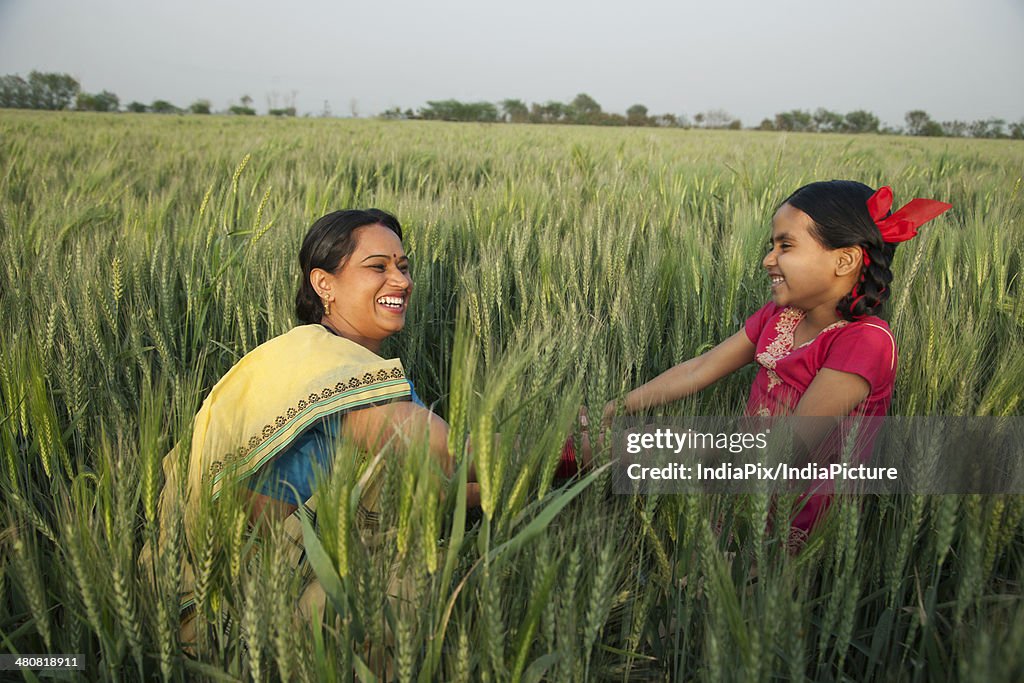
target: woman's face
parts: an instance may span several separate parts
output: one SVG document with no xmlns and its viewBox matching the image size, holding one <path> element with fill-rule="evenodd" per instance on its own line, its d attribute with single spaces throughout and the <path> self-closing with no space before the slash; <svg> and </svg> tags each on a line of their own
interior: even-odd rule
<svg viewBox="0 0 1024 683">
<path fill-rule="evenodd" d="M 409 276 L 409 263 L 399 238 L 393 231 L 379 224 L 358 227 L 354 232 L 355 249 L 332 274 L 315 268 L 311 276 L 315 290 L 325 292 L 330 304 L 330 314 L 324 320 L 343 336 L 377 352 L 383 339 L 399 331 L 404 327 L 409 295 L 412 290 L 412 282 Z"/>
</svg>

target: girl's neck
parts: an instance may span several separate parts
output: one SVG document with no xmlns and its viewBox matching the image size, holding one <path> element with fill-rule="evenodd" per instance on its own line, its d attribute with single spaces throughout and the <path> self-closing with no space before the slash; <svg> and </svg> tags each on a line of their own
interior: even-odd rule
<svg viewBox="0 0 1024 683">
<path fill-rule="evenodd" d="M 802 323 L 807 329 L 815 334 L 827 327 L 837 322 L 841 319 L 836 310 L 837 301 L 819 305 L 809 309 L 803 309 L 804 317 Z"/>
<path fill-rule="evenodd" d="M 834 305 L 830 307 L 818 307 L 805 312 L 805 320 L 810 324 L 816 327 L 819 326 L 823 328 L 838 321 L 840 317 L 837 313 Z"/>
</svg>

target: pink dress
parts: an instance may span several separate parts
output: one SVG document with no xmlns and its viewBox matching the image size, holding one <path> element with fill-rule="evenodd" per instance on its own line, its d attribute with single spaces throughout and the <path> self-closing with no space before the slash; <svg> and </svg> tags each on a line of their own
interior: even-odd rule
<svg viewBox="0 0 1024 683">
<path fill-rule="evenodd" d="M 885 416 L 890 406 L 897 365 L 897 351 L 895 341 L 887 324 L 880 318 L 869 316 L 853 322 L 841 320 L 828 326 L 807 343 L 794 347 L 794 332 L 805 315 L 803 311 L 792 307 L 782 307 L 770 302 L 749 317 L 745 324 L 746 335 L 755 345 L 755 357 L 759 369 L 751 388 L 745 414 L 755 416 L 790 415 L 820 369 L 827 368 L 859 375 L 867 381 L 870 387 L 868 396 L 851 412 L 851 416 Z M 810 497 L 793 519 L 792 527 L 806 532 L 810 530 L 828 507 L 830 495 L 817 494 Z"/>
</svg>

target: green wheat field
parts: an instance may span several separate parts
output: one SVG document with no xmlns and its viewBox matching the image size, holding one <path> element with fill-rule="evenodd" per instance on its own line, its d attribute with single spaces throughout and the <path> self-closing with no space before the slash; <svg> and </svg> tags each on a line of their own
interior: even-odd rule
<svg viewBox="0 0 1024 683">
<path fill-rule="evenodd" d="M 894 415 L 1021 415 L 1024 380 L 1024 146 L 1013 142 L 711 131 L 142 115 L 3 113 L 0 122 L 0 653 L 81 653 L 86 671 L 25 674 L 95 680 L 162 680 L 677 681 L 1010 681 L 1024 678 L 1024 496 L 895 496 L 840 500 L 800 553 L 790 553 L 775 509 L 764 496 L 616 496 L 607 467 L 563 487 L 551 477 L 581 402 L 595 415 L 608 400 L 732 334 L 769 296 L 761 264 L 774 208 L 793 190 L 809 181 L 844 177 L 894 188 L 898 206 L 916 195 L 950 201 L 955 207 L 897 250 L 893 294 L 886 314 L 900 348 Z M 161 457 L 185 434 L 206 392 L 245 352 L 292 327 L 298 244 L 312 220 L 333 209 L 373 206 L 396 213 L 405 228 L 415 288 L 405 331 L 388 342 L 385 355 L 400 357 L 425 401 L 475 444 L 484 502 L 482 513 L 467 512 L 457 477 L 445 485 L 426 474 L 418 451 L 384 461 L 383 543 L 371 542 L 354 520 L 358 466 L 338 466 L 321 486 L 317 536 L 306 552 L 332 599 L 329 617 L 313 625 L 296 614 L 300 576 L 279 562 L 279 546 L 252 538 L 242 505 L 227 500 L 202 515 L 195 545 L 186 549 L 180 523 L 167 530 L 172 545 L 146 566 L 136 562 L 143 542 L 156 536 Z M 753 375 L 752 367 L 665 411 L 669 415 L 739 415 Z M 197 607 L 206 623 L 193 648 L 182 648 L 177 631 L 178 556 L 185 551 L 198 569 Z M 400 599 L 385 596 L 395 573 L 414 588 Z"/>
</svg>

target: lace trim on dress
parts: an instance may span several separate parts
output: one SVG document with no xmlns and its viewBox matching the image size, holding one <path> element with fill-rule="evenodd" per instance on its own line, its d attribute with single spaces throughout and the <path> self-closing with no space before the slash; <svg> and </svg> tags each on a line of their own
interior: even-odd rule
<svg viewBox="0 0 1024 683">
<path fill-rule="evenodd" d="M 780 315 L 775 326 L 776 335 L 772 342 L 756 357 L 757 362 L 765 368 L 768 376 L 768 382 L 767 391 L 771 391 L 783 382 L 775 370 L 777 363 L 794 351 L 794 338 L 795 330 L 806 315 L 803 311 L 789 306 Z M 822 334 L 828 331 L 845 326 L 849 322 L 845 320 L 840 320 L 827 326 L 811 339 L 795 348 L 802 348 L 810 344 Z"/>
</svg>

